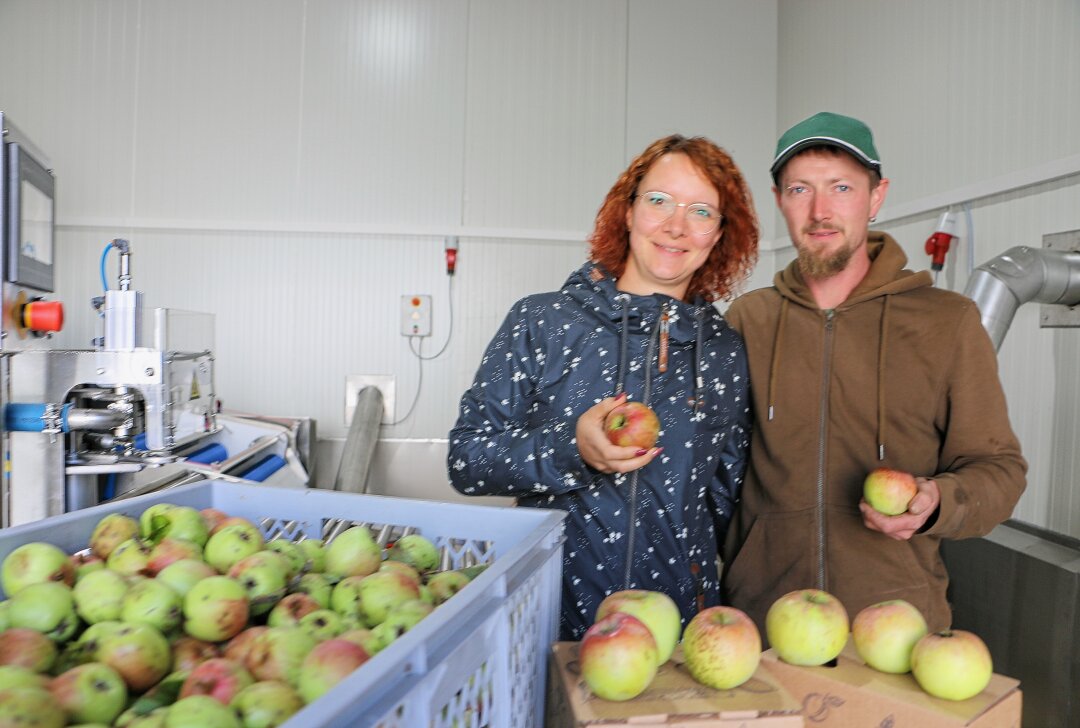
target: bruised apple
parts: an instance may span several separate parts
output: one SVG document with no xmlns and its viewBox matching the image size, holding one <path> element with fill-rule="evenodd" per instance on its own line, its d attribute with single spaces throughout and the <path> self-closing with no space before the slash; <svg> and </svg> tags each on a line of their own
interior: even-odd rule
<svg viewBox="0 0 1080 728">
<path fill-rule="evenodd" d="M 227 706 L 245 688 L 256 682 L 243 664 L 226 658 L 211 658 L 201 663 L 192 669 L 182 684 L 179 697 L 183 698 L 193 695 L 209 695 Z"/>
<path fill-rule="evenodd" d="M 67 714 L 71 722 L 111 724 L 124 709 L 128 696 L 127 685 L 120 673 L 108 665 L 98 662 L 91 662 L 68 669 L 50 682 L 49 689 L 53 697 Z"/>
<path fill-rule="evenodd" d="M 867 503 L 877 511 L 886 515 L 895 516 L 906 512 L 910 502 L 917 492 L 917 486 L 914 476 L 906 472 L 888 468 L 877 468 L 870 472 L 864 481 L 863 496 Z"/>
<path fill-rule="evenodd" d="M 302 662 L 297 683 L 300 696 L 307 703 L 313 702 L 335 686 L 370 658 L 368 653 L 360 646 L 350 641 L 341 639 L 330 639 L 320 643 L 311 650 Z"/>
<path fill-rule="evenodd" d="M 232 701 L 231 705 L 240 716 L 245 728 L 268 728 L 282 724 L 292 715 L 304 707 L 304 702 L 293 687 L 281 681 L 259 681 L 243 689 Z"/>
<path fill-rule="evenodd" d="M 248 596 L 243 586 L 237 581 L 226 576 L 212 576 L 197 582 L 183 598 L 182 607 L 185 632 L 192 637 L 211 642 L 219 642 L 235 637 L 247 624 L 249 613 Z"/>
<path fill-rule="evenodd" d="M 732 607 L 714 606 L 701 611 L 692 618 L 683 635 L 683 649 L 686 665 L 692 677 L 697 681 L 713 689 L 728 690 L 743 684 L 754 674 L 760 661 L 762 646 L 759 632 L 755 624 L 744 612 Z"/>
<path fill-rule="evenodd" d="M 617 406 L 609 412 L 604 421 L 604 431 L 610 442 L 618 446 L 650 449 L 655 445 L 658 438 L 660 427 L 659 419 L 653 410 L 645 404 L 635 401 L 627 401 Z"/>
<path fill-rule="evenodd" d="M 55 662 L 58 653 L 57 644 L 37 630 L 26 628 L 10 628 L 0 632 L 0 665 L 11 665 L 24 667 L 37 673 L 43 673 L 49 670 Z"/>
<path fill-rule="evenodd" d="M 5 558 L 0 566 L 0 585 L 8 598 L 12 597 L 28 585 L 45 582 L 58 582 L 70 586 L 74 584 L 75 569 L 67 553 L 52 544 L 41 542 L 30 542 L 17 547 Z"/>
</svg>

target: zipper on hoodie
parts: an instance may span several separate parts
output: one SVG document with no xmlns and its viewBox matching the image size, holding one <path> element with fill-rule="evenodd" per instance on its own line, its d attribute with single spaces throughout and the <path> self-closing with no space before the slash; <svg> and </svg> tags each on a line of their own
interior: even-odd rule
<svg viewBox="0 0 1080 728">
<path fill-rule="evenodd" d="M 638 493 L 638 472 L 634 471 L 630 477 L 629 521 L 628 526 L 627 548 L 624 571 L 623 589 L 631 589 L 630 583 L 636 532 L 636 517 Z M 668 325 L 667 312 L 663 311 L 659 322 L 650 337 L 646 355 L 645 384 L 642 400 L 648 406 L 651 393 L 651 371 L 653 356 L 662 331 L 665 346 L 668 332 Z M 660 371 L 666 371 L 666 351 L 662 351 L 664 368 Z"/>
<path fill-rule="evenodd" d="M 821 398 L 819 410 L 819 428 L 817 486 L 817 517 L 818 563 L 817 588 L 826 591 L 825 554 L 825 457 L 829 403 L 829 390 L 831 351 L 833 340 L 835 309 L 826 309 L 825 314 L 821 393 Z"/>
</svg>

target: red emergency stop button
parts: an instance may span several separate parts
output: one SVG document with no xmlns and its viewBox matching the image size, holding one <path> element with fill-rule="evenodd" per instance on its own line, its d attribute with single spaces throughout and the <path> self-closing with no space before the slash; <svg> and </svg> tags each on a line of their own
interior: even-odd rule
<svg viewBox="0 0 1080 728">
<path fill-rule="evenodd" d="M 64 314 L 62 301 L 34 301 L 26 304 L 23 309 L 23 325 L 31 331 L 42 333 L 59 331 L 63 328 Z"/>
</svg>

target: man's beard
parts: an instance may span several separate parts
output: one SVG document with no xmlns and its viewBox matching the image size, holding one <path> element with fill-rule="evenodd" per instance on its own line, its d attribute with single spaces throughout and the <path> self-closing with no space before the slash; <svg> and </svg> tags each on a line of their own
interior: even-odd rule
<svg viewBox="0 0 1080 728">
<path fill-rule="evenodd" d="M 830 253 L 824 253 L 815 251 L 806 246 L 797 246 L 798 257 L 797 262 L 798 268 L 804 278 L 813 279 L 822 279 L 830 277 L 844 270 L 851 259 L 854 251 L 850 246 L 844 245 L 843 247 Z M 821 228 L 815 228 L 812 232 Z"/>
</svg>

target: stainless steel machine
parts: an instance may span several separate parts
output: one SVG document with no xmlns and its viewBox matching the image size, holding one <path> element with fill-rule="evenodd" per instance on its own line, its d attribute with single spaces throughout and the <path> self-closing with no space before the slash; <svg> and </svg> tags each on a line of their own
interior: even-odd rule
<svg viewBox="0 0 1080 728">
<path fill-rule="evenodd" d="M 55 239 L 55 179 L 47 158 L 0 111 L 0 127 L 3 131 L 0 165 L 0 226 L 3 244 L 2 319 L 0 323 L 0 403 L 4 412 L 0 429 L 4 466 L 0 498 L 0 527 L 24 523 L 117 498 L 201 479 L 220 478 L 288 487 L 307 487 L 312 463 L 314 423 L 310 419 L 274 418 L 220 413 L 214 379 L 214 324 L 212 315 L 164 308 L 144 310 L 142 294 L 132 286 L 131 245 L 120 238 L 105 245 L 100 264 L 104 294 L 91 302 L 100 324 L 100 333 L 89 350 L 59 349 L 52 345 L 53 335 L 63 328 L 64 309 L 61 301 L 52 300 Z M 119 274 L 113 283 L 106 279 L 106 261 L 114 251 L 119 260 Z"/>
</svg>

